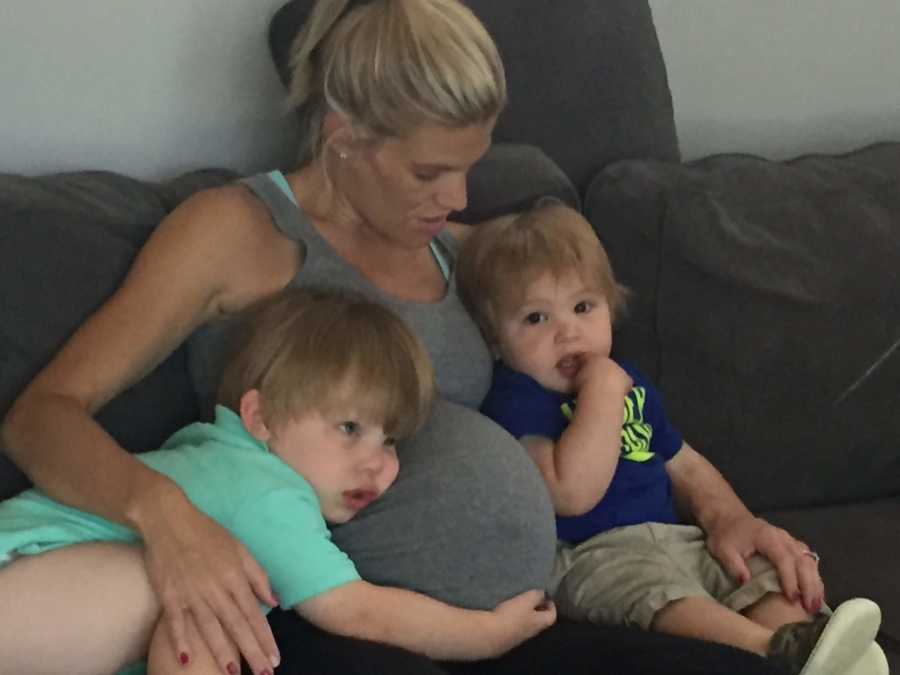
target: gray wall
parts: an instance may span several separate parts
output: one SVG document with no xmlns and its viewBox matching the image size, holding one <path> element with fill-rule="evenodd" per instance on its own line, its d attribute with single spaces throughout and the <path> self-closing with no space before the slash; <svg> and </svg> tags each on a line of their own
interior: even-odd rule
<svg viewBox="0 0 900 675">
<path fill-rule="evenodd" d="M 816 151 L 842 152 L 875 141 L 900 138 L 900 0 L 650 0 L 665 58 L 675 107 L 676 124 L 685 159 L 726 151 L 745 151 L 778 159 Z"/>
<path fill-rule="evenodd" d="M 283 0 L 76 0 L 2 0 L 0 7 L 0 171 L 31 173 L 99 167 L 156 179 L 199 166 L 228 166 L 244 172 L 291 163 L 292 124 L 280 107 L 282 91 L 269 63 L 264 39 L 267 21 Z M 683 153 L 689 158 L 714 152 L 740 150 L 781 158 L 810 151 L 842 151 L 870 141 L 900 137 L 900 0 L 651 0 L 669 71 Z"/>
<path fill-rule="evenodd" d="M 0 0 L 0 171 L 31 173 L 87 168 L 111 169 L 149 178 L 164 178 L 182 170 L 208 166 L 227 166 L 246 171 L 283 164 L 293 158 L 291 121 L 282 109 L 283 90 L 270 63 L 266 43 L 267 21 L 284 0 Z"/>
</svg>

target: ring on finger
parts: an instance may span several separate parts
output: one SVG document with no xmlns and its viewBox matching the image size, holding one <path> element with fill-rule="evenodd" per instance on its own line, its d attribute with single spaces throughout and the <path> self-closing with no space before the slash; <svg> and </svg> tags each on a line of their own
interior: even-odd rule
<svg viewBox="0 0 900 675">
<path fill-rule="evenodd" d="M 820 556 L 817 552 L 810 550 L 803 550 L 802 554 L 812 558 L 814 562 L 818 564 L 820 561 Z"/>
</svg>

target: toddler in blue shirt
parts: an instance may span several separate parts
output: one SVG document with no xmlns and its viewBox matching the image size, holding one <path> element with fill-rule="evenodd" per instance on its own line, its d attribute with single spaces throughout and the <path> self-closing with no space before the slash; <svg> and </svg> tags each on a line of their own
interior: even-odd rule
<svg viewBox="0 0 900 675">
<path fill-rule="evenodd" d="M 479 226 L 466 241 L 458 267 L 460 291 L 497 358 L 492 385 L 481 410 L 506 428 L 527 449 L 544 478 L 557 514 L 558 551 L 554 576 L 554 597 L 560 613 L 571 618 L 630 625 L 729 644 L 769 657 L 794 675 L 887 674 L 886 660 L 874 640 L 880 621 L 879 607 L 867 599 L 855 599 L 840 605 L 833 614 L 823 609 L 824 587 L 818 573 L 818 556 L 804 544 L 750 514 L 718 471 L 685 441 L 667 418 L 659 393 L 634 367 L 611 358 L 613 322 L 624 306 L 626 291 L 615 280 L 606 252 L 588 222 L 578 212 L 558 202 L 543 200 L 526 213 Z M 783 593 L 784 574 L 767 558 L 778 554 L 802 588 L 806 607 Z M 699 526 L 680 524 L 675 504 L 685 506 Z"/>
</svg>

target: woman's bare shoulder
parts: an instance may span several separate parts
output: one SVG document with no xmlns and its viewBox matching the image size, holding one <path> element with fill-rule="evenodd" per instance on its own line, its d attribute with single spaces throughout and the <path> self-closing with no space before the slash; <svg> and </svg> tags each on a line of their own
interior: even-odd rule
<svg viewBox="0 0 900 675">
<path fill-rule="evenodd" d="M 218 270 L 221 277 L 220 310 L 227 313 L 283 288 L 298 271 L 299 263 L 297 244 L 283 235 L 274 225 L 266 207 L 242 185 L 230 184 L 224 186 L 201 191 L 184 201 L 161 223 L 155 236 L 164 250 L 179 249 L 182 254 L 208 270 Z"/>
<path fill-rule="evenodd" d="M 211 236 L 227 237 L 239 233 L 245 236 L 264 232 L 266 224 L 269 220 L 264 206 L 242 185 L 232 183 L 226 185 L 202 190 L 197 192 L 177 206 L 162 223 L 160 227 L 186 229 L 195 234 Z"/>
</svg>

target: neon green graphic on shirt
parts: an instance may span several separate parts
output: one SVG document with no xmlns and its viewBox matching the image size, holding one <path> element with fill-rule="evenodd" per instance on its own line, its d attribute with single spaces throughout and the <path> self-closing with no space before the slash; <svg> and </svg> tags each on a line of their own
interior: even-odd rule
<svg viewBox="0 0 900 675">
<path fill-rule="evenodd" d="M 652 437 L 652 427 L 644 421 L 643 413 L 646 400 L 646 391 L 644 387 L 633 387 L 624 400 L 623 424 L 621 434 L 621 455 L 623 459 L 635 462 L 647 462 L 656 454 L 649 449 Z M 563 403 L 561 409 L 565 417 L 571 421 L 576 405 L 576 401 L 569 403 Z"/>
</svg>

